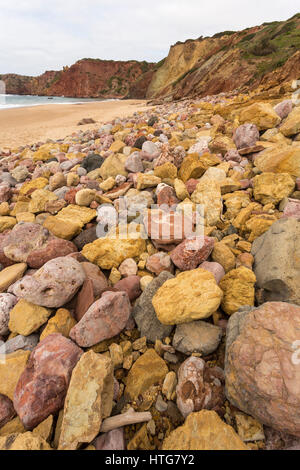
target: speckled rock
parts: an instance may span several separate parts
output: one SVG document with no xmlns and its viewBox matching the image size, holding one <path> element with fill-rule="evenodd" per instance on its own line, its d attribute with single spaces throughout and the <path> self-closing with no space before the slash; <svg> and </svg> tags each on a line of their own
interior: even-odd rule
<svg viewBox="0 0 300 470">
<path fill-rule="evenodd" d="M 206 363 L 203 359 L 195 357 L 191 357 L 182 363 L 178 371 L 178 384 L 176 388 L 177 400 L 177 405 L 182 414 L 185 418 L 191 413 L 204 409 L 208 409 L 216 411 L 220 411 L 225 399 L 222 383 L 225 377 L 223 371 L 217 367 L 213 368 L 206 367 Z"/>
<path fill-rule="evenodd" d="M 13 295 L 8 293 L 4 293 L 0 294 L 0 335 L 6 335 L 10 332 L 8 327 L 10 312 L 17 302 L 17 298 Z"/>
<path fill-rule="evenodd" d="M 197 268 L 201 263 L 207 260 L 211 253 L 214 247 L 214 239 L 207 237 L 197 237 L 195 238 L 189 238 L 185 240 L 172 251 L 170 256 L 173 263 L 182 271 L 193 270 Z"/>
<path fill-rule="evenodd" d="M 46 307 L 61 307 L 74 297 L 79 288 L 83 283 L 86 277 L 83 269 L 77 261 L 70 257 L 61 257 L 49 261 L 32 276 L 27 276 L 15 287 L 14 292 L 15 295 L 28 301 L 35 304 Z"/>
</svg>

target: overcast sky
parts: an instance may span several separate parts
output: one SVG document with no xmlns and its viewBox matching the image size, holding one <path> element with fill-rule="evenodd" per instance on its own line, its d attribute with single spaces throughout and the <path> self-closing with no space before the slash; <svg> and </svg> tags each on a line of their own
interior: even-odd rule
<svg viewBox="0 0 300 470">
<path fill-rule="evenodd" d="M 224 30 L 237 30 L 271 21 L 287 19 L 300 11 L 299 0 L 122 0 L 0 0 L 0 73 L 17 73 L 31 75 L 37 75 L 47 70 L 59 70 L 65 65 L 70 65 L 79 59 L 89 57 L 105 59 L 124 60 L 132 59 L 154 61 L 162 60 L 168 53 L 169 47 L 176 42 L 201 36 L 209 36 Z"/>
</svg>

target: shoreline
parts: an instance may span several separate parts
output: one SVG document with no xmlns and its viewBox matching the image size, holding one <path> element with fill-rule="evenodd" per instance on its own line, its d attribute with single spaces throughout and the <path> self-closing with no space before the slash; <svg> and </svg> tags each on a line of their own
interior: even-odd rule
<svg viewBox="0 0 300 470">
<path fill-rule="evenodd" d="M 63 104 L 51 103 L 25 107 L 0 109 L 0 148 L 6 150 L 18 147 L 24 145 L 31 145 L 39 141 L 45 141 L 49 139 L 57 140 L 63 138 L 77 131 L 92 129 L 108 121 L 118 118 L 130 117 L 134 112 L 143 111 L 149 108 L 146 100 L 117 100 L 115 101 L 100 101 L 84 103 L 71 103 Z M 91 118 L 95 120 L 95 123 L 78 126 L 78 122 L 85 118 Z"/>
</svg>

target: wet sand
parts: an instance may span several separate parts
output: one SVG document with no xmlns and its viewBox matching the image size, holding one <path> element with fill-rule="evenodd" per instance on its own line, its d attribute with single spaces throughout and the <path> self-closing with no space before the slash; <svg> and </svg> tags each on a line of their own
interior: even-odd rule
<svg viewBox="0 0 300 470">
<path fill-rule="evenodd" d="M 20 108 L 0 109 L 0 148 L 4 149 L 15 148 L 22 145 L 32 144 L 39 141 L 44 141 L 48 139 L 60 139 L 80 130 L 95 129 L 98 125 L 119 117 L 123 118 L 127 116 L 131 116 L 135 111 L 143 111 L 147 109 L 146 101 L 142 100 L 126 100 L 122 101 L 95 102 L 75 104 L 52 104 Z M 76 124 L 84 118 L 93 118 L 97 123 L 80 126 Z"/>
</svg>

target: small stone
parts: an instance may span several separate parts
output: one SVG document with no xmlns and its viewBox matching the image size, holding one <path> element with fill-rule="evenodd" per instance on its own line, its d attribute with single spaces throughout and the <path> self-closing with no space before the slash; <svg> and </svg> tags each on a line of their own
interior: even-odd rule
<svg viewBox="0 0 300 470">
<path fill-rule="evenodd" d="M 109 346 L 110 357 L 112 361 L 114 368 L 117 369 L 121 368 L 123 363 L 123 351 L 120 345 L 113 343 L 113 344 Z"/>
<path fill-rule="evenodd" d="M 156 410 L 162 413 L 166 412 L 167 408 L 168 408 L 168 404 L 164 401 L 161 395 L 159 393 L 155 406 Z"/>
<path fill-rule="evenodd" d="M 138 270 L 136 262 L 131 258 L 129 258 L 122 262 L 119 268 L 119 271 L 123 277 L 134 276 L 136 275 Z"/>
<path fill-rule="evenodd" d="M 9 334 L 9 330 L 8 325 L 10 316 L 10 312 L 13 308 L 17 302 L 17 298 L 9 293 L 4 293 L 6 294 L 0 294 L 0 335 L 5 335 Z"/>
<path fill-rule="evenodd" d="M 139 276 L 128 276 L 115 284 L 114 287 L 116 290 L 127 293 L 130 301 L 132 301 L 136 299 L 140 296 L 141 292 L 141 280 Z"/>
<path fill-rule="evenodd" d="M 165 396 L 167 400 L 171 400 L 174 394 L 176 388 L 177 382 L 177 378 L 175 372 L 172 371 L 167 374 L 163 383 L 162 390 L 163 395 Z"/>
<path fill-rule="evenodd" d="M 28 351 L 26 350 L 32 351 L 37 345 L 39 341 L 39 335 L 37 334 L 31 334 L 33 335 L 26 336 L 18 335 L 6 341 L 0 348 L 0 354 L 9 354 L 19 350 Z"/>
<path fill-rule="evenodd" d="M 144 174 L 140 173 L 138 176 L 137 181 L 137 190 L 142 190 L 144 189 L 158 186 L 161 182 L 161 178 L 158 177 L 150 174 Z"/>
<path fill-rule="evenodd" d="M 235 268 L 236 262 L 235 256 L 230 249 L 225 243 L 219 242 L 214 245 L 214 248 L 212 254 L 212 259 L 217 263 L 221 265 L 224 269 L 225 273 L 227 273 L 233 269 Z"/>
<path fill-rule="evenodd" d="M 166 253 L 162 252 L 159 252 L 147 258 L 146 266 L 147 270 L 157 275 L 157 276 L 164 271 L 172 272 L 173 269 L 170 256 Z"/>
<path fill-rule="evenodd" d="M 146 289 L 152 282 L 154 278 L 153 277 L 153 276 L 148 275 L 150 276 L 143 276 L 140 281 L 140 286 L 142 291 L 144 292 Z"/>
<path fill-rule="evenodd" d="M 221 280 L 225 275 L 225 271 L 222 265 L 216 262 L 208 262 L 206 261 L 200 265 L 199 268 L 206 270 L 212 273 L 214 276 L 217 283 L 218 284 L 219 284 Z"/>
<path fill-rule="evenodd" d="M 126 450 L 125 445 L 124 432 L 123 428 L 119 428 L 103 434 L 99 437 L 97 438 L 95 442 L 95 446 L 96 450 L 109 451 L 115 450 L 113 451 L 120 450 L 118 451 Z"/>
<path fill-rule="evenodd" d="M 27 362 L 30 355 L 30 351 L 24 351 L 20 350 L 20 351 L 5 355 L 1 354 L 0 357 L 0 393 L 8 397 L 13 400 L 15 389 L 20 377 L 24 370 Z"/>
<path fill-rule="evenodd" d="M 18 263 L 20 264 L 15 264 L 4 269 L 0 272 L 0 291 L 1 293 L 7 290 L 8 287 L 13 284 L 22 277 L 27 268 L 27 264 L 25 263 Z"/>
<path fill-rule="evenodd" d="M 71 315 L 69 311 L 61 308 L 62 309 L 58 309 L 54 317 L 51 318 L 48 322 L 40 337 L 40 341 L 41 341 L 51 334 L 58 333 L 62 334 L 64 337 L 68 338 L 71 330 L 75 325 L 76 321 Z"/>
<path fill-rule="evenodd" d="M 163 382 L 168 371 L 168 369 L 165 363 L 157 354 L 153 349 L 149 349 L 146 353 L 141 356 L 133 365 L 127 377 L 126 387 L 125 392 L 133 402 L 153 385 L 158 384 Z"/>
<path fill-rule="evenodd" d="M 250 416 L 243 414 L 245 413 L 237 412 L 235 414 L 235 420 L 238 434 L 243 441 L 244 442 L 251 442 L 265 440 L 265 435 L 263 430 L 263 426 L 256 420 Z"/>
<path fill-rule="evenodd" d="M 172 332 L 173 327 L 164 325 L 159 321 L 152 304 L 152 299 L 157 291 L 168 279 L 172 279 L 174 277 L 168 272 L 164 271 L 155 279 L 151 278 L 151 280 L 144 289 L 142 294 L 136 302 L 134 306 L 132 314 L 142 337 L 146 337 L 148 341 L 154 343 L 157 339 L 162 340 Z M 141 278 L 141 285 L 145 278 Z"/>
<path fill-rule="evenodd" d="M 0 450 L 23 451 L 45 451 L 52 450 L 49 444 L 45 440 L 38 436 L 34 436 L 31 432 L 27 432 L 22 434 L 13 434 L 0 438 Z"/>
<path fill-rule="evenodd" d="M 13 405 L 12 401 L 7 397 L 1 394 L 0 395 L 0 428 L 1 428 L 7 423 L 14 418 L 15 414 L 16 414 Z"/>
<path fill-rule="evenodd" d="M 75 200 L 76 204 L 80 206 L 83 206 L 88 207 L 91 203 L 91 202 L 95 200 L 96 194 L 95 190 L 89 189 L 82 189 L 76 193 Z"/>
<path fill-rule="evenodd" d="M 214 239 L 207 237 L 197 237 L 195 238 L 189 238 L 184 241 L 174 249 L 171 253 L 171 259 L 174 264 L 182 271 L 194 270 L 203 262 L 207 260 L 211 253 L 214 247 Z"/>
<path fill-rule="evenodd" d="M 81 265 L 86 275 L 86 279 L 92 281 L 93 286 L 94 298 L 99 298 L 102 294 L 109 286 L 108 287 L 108 282 L 105 276 L 99 268 L 95 265 L 91 263 L 87 262 L 82 262 Z"/>
<path fill-rule="evenodd" d="M 232 315 L 233 313 L 237 312 L 240 307 L 245 306 L 253 306 L 254 304 L 256 276 L 251 270 L 242 266 L 227 273 L 220 283 L 220 288 L 224 291 L 224 296 L 221 304 L 222 308 L 228 315 Z"/>
<path fill-rule="evenodd" d="M 10 331 L 14 333 L 19 335 L 28 336 L 39 329 L 48 319 L 51 314 L 51 310 L 31 303 L 21 298 L 11 311 L 10 314 L 9 327 Z"/>
<path fill-rule="evenodd" d="M 216 351 L 222 339 L 222 329 L 219 327 L 203 321 L 194 321 L 194 322 L 178 325 L 175 332 L 172 345 L 176 350 L 188 355 L 195 353 L 199 353 L 204 356 L 209 355 Z"/>
</svg>

